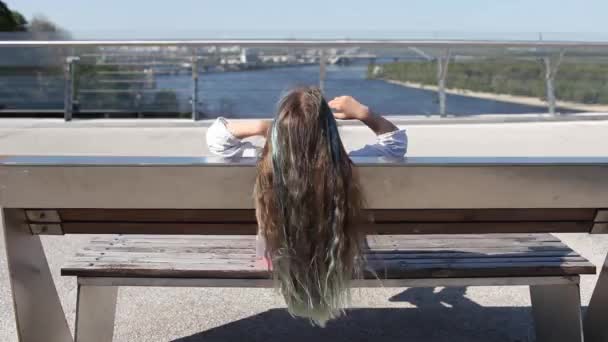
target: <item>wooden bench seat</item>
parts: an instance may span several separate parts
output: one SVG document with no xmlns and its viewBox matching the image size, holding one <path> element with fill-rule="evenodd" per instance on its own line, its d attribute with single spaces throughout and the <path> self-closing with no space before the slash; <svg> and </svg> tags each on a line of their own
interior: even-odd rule
<svg viewBox="0 0 608 342">
<path fill-rule="evenodd" d="M 353 286 L 362 287 L 403 287 L 517 285 L 529 285 L 538 341 L 582 341 L 579 283 L 579 274 L 595 274 L 595 266 L 550 234 L 517 234 L 451 235 L 376 235 L 368 237 L 367 264 L 363 279 L 358 279 Z M 270 274 L 264 261 L 257 258 L 255 236 L 157 236 L 120 235 L 95 238 L 83 248 L 61 270 L 63 276 L 78 276 L 78 296 L 76 330 L 76 341 L 112 341 L 117 290 L 118 286 L 215 287 L 272 287 Z"/>
<path fill-rule="evenodd" d="M 595 273 L 595 266 L 550 234 L 492 234 L 488 235 L 447 235 L 372 236 L 368 238 L 369 249 L 366 253 L 368 272 L 363 276 L 367 279 L 434 278 L 503 277 L 565 276 Z M 97 237 L 76 254 L 74 258 L 62 268 L 62 275 L 85 277 L 137 277 L 235 279 L 269 279 L 269 273 L 265 264 L 256 257 L 255 236 L 145 236 L 128 235 Z"/>
</svg>

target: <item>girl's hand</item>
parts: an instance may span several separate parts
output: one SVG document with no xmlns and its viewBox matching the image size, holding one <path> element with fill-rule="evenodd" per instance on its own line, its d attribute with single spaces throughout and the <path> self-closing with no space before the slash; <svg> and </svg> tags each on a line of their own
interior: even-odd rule
<svg viewBox="0 0 608 342">
<path fill-rule="evenodd" d="M 330 107 L 335 110 L 334 117 L 337 119 L 349 120 L 356 119 L 361 121 L 371 129 L 378 135 L 398 130 L 397 126 L 392 123 L 380 115 L 373 114 L 369 108 L 350 96 L 341 96 L 334 99 L 328 103 Z"/>
<path fill-rule="evenodd" d="M 359 102 L 354 98 L 350 96 L 341 96 L 335 98 L 328 103 L 331 108 L 337 112 L 334 112 L 334 116 L 336 119 L 349 120 L 355 119 L 363 121 L 369 118 L 370 114 L 369 108 Z"/>
</svg>

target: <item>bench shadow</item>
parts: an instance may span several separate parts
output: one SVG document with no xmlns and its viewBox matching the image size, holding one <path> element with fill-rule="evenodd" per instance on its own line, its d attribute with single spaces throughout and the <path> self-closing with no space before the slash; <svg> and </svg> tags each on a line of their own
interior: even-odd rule
<svg viewBox="0 0 608 342">
<path fill-rule="evenodd" d="M 399 341 L 403 342 L 424 341 L 432 342 L 455 341 L 534 341 L 533 320 L 530 307 L 483 307 L 465 297 L 466 288 L 462 287 L 452 288 L 409 288 L 389 299 L 390 302 L 407 302 L 417 307 L 410 308 L 356 308 L 347 310 L 347 316 L 330 322 L 325 328 L 314 327 L 306 320 L 291 317 L 285 309 L 274 309 L 189 336 L 174 340 L 174 342 L 224 341 L 288 341 L 292 342 L 357 341 Z"/>
</svg>

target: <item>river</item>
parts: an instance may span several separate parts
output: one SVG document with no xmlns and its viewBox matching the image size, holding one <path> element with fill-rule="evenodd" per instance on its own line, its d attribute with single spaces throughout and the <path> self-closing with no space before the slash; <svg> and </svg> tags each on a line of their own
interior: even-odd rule
<svg viewBox="0 0 608 342">
<path fill-rule="evenodd" d="M 200 93 L 201 109 L 211 116 L 220 114 L 236 117 L 266 117 L 271 116 L 281 95 L 291 88 L 304 85 L 319 85 L 319 66 L 303 66 L 301 67 L 279 68 L 253 71 L 203 74 L 200 80 Z M 378 112 L 391 115 L 429 115 L 438 113 L 437 92 L 404 87 L 399 85 L 390 84 L 381 80 L 366 79 L 367 65 L 351 65 L 349 66 L 327 66 L 325 92 L 328 99 L 342 95 L 352 95 Z M 489 114 L 489 113 L 514 114 L 546 112 L 546 108 L 473 98 L 464 96 L 447 95 L 447 106 L 449 114 L 458 115 Z M 182 88 L 190 86 L 191 80 L 189 76 L 158 76 L 157 81 L 158 86 L 164 88 Z"/>
<path fill-rule="evenodd" d="M 319 85 L 319 66 L 297 66 L 250 71 L 207 73 L 201 73 L 199 81 L 199 108 L 206 118 L 221 115 L 232 117 L 269 117 L 274 113 L 277 102 L 283 93 L 294 87 L 306 85 Z M 351 65 L 347 66 L 328 66 L 325 87 L 326 98 L 349 94 L 381 113 L 389 115 L 429 115 L 438 113 L 437 93 L 433 91 L 410 88 L 392 84 L 379 80 L 366 79 L 367 65 Z M 0 90 L 0 107 L 11 108 L 46 108 L 62 109 L 62 91 L 63 81 L 59 78 L 53 81 L 43 80 L 48 84 L 40 86 L 41 80 L 31 76 L 29 80 L 19 76 L 19 85 L 32 84 L 33 89 L 28 98 L 23 98 L 24 93 L 20 92 L 20 102 L 11 103 L 11 98 L 16 98 L 16 88 L 11 96 L 10 90 L 17 80 L 13 77 L 0 76 L 0 85 L 4 85 L 4 91 Z M 488 100 L 456 95 L 447 95 L 447 112 L 453 115 L 545 113 L 546 108 Z M 176 93 L 181 108 L 188 108 L 192 81 L 190 75 L 156 75 L 156 89 L 182 89 Z M 80 97 L 81 108 L 87 108 L 86 98 Z M 53 89 L 52 95 L 41 94 L 46 90 Z"/>
</svg>

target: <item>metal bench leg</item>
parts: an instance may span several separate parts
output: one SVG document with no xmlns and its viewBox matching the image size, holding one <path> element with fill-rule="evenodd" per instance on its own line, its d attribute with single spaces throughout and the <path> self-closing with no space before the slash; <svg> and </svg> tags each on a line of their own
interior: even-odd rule
<svg viewBox="0 0 608 342">
<path fill-rule="evenodd" d="M 608 341 L 608 327 L 606 319 L 608 316 L 608 255 L 601 269 L 599 277 L 596 283 L 594 291 L 590 300 L 589 305 L 584 320 L 584 331 L 586 341 L 591 342 Z"/>
<path fill-rule="evenodd" d="M 39 236 L 32 235 L 26 222 L 25 213 L 22 209 L 3 209 L 4 233 L 6 253 L 15 314 L 16 324 L 19 341 L 24 342 L 38 342 L 42 341 L 55 342 L 65 342 L 73 340 L 46 258 Z"/>
<path fill-rule="evenodd" d="M 110 286 L 91 286 L 78 284 L 78 288 L 77 311 L 76 315 L 75 342 L 110 342 L 113 338 L 117 293 L 118 287 Z"/>
<path fill-rule="evenodd" d="M 567 285 L 552 285 L 530 286 L 530 292 L 536 332 L 536 340 L 539 342 L 568 342 L 583 341 L 580 296 L 580 292 L 578 284 L 571 284 Z"/>
</svg>

